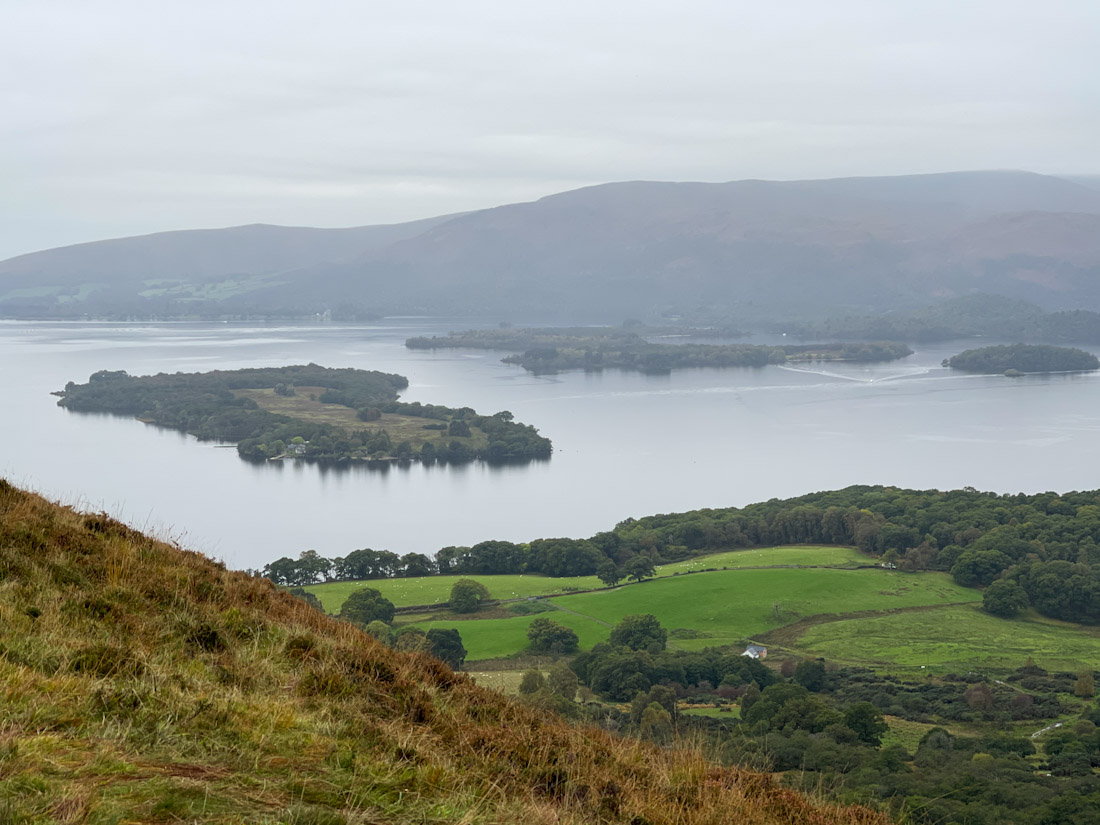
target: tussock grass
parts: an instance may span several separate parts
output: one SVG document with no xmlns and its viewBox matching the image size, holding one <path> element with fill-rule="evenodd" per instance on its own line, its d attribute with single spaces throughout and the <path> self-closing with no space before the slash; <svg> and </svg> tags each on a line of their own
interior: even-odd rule
<svg viewBox="0 0 1100 825">
<path fill-rule="evenodd" d="M 153 540 L 104 516 L 84 516 L 0 482 L 0 823 L 295 823 L 299 825 L 358 825 L 368 823 L 685 823 L 877 823 L 885 820 L 867 809 L 827 806 L 780 787 L 768 776 L 715 767 L 697 753 L 667 751 L 593 729 L 575 728 L 501 697 L 426 656 L 393 652 L 346 623 L 331 620 L 261 579 L 230 571 L 195 553 Z"/>
</svg>

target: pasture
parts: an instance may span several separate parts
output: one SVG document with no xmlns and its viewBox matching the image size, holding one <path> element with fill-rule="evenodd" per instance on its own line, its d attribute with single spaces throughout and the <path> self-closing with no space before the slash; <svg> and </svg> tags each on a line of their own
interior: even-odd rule
<svg viewBox="0 0 1100 825">
<path fill-rule="evenodd" d="M 1100 633 L 1095 630 L 1032 615 L 1012 620 L 998 618 L 985 613 L 976 604 L 901 614 L 828 621 L 809 627 L 792 643 L 802 652 L 835 661 L 918 670 L 947 672 L 980 669 L 1011 670 L 1022 666 L 1030 656 L 1039 667 L 1052 671 L 1100 670 Z"/>
<path fill-rule="evenodd" d="M 509 599 L 556 594 L 571 590 L 589 590 L 605 587 L 595 576 L 552 578 L 539 575 L 472 575 L 465 576 L 442 576 L 338 582 L 311 585 L 306 588 L 320 599 L 327 613 L 337 613 L 343 603 L 353 591 L 366 587 L 377 589 L 398 607 L 437 604 L 447 601 L 452 585 L 460 578 L 472 578 L 484 584 L 494 599 Z M 667 577 L 712 568 L 732 568 L 774 565 L 827 565 L 854 566 L 871 562 L 869 558 L 853 548 L 830 546 L 809 546 L 798 545 L 730 551 L 658 566 L 657 577 Z"/>
<path fill-rule="evenodd" d="M 670 639 L 669 647 L 689 650 L 736 643 L 810 616 L 884 610 L 980 600 L 979 591 L 959 587 L 946 574 L 930 573 L 916 575 L 884 570 L 780 569 L 729 570 L 661 578 L 611 590 L 557 597 L 548 600 L 559 611 L 541 614 L 577 631 L 582 649 L 608 638 L 611 627 L 626 615 L 652 612 L 667 629 L 688 628 L 699 632 L 697 638 Z M 527 645 L 526 628 L 535 616 L 460 621 L 442 616 L 434 621 L 416 623 L 422 627 L 458 627 L 470 660 L 504 657 L 521 651 Z"/>
</svg>

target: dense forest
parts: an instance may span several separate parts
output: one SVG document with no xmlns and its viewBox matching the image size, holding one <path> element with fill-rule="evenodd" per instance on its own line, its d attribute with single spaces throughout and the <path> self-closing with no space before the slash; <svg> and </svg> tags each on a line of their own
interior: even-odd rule
<svg viewBox="0 0 1100 825">
<path fill-rule="evenodd" d="M 960 371 L 987 374 L 1014 374 L 1097 370 L 1100 366 L 1100 361 L 1093 355 L 1080 349 L 1042 345 L 1015 344 L 994 346 L 967 350 L 943 361 L 943 365 Z"/>
<path fill-rule="evenodd" d="M 656 564 L 681 560 L 722 550 L 804 543 L 850 545 L 907 571 L 946 570 L 960 585 L 986 587 L 985 608 L 998 615 L 1012 615 L 1030 605 L 1043 615 L 1074 622 L 1100 623 L 1100 490 L 1059 494 L 996 494 L 967 489 L 950 491 L 905 489 L 879 486 L 856 486 L 783 500 L 772 500 L 740 508 L 708 509 L 628 520 L 586 539 L 556 538 L 520 543 L 487 539 L 470 547 L 444 547 L 431 558 L 420 553 L 399 557 L 385 550 L 359 549 L 342 558 L 326 559 L 308 551 L 298 560 L 282 558 L 264 570 L 279 584 L 299 585 L 322 581 L 444 574 L 499 574 L 536 573 L 554 577 L 596 575 L 610 585 L 628 577 L 635 558 Z"/>
<path fill-rule="evenodd" d="M 203 439 L 235 441 L 241 458 L 256 460 L 287 458 L 322 461 L 414 459 L 443 462 L 524 460 L 549 457 L 552 443 L 532 427 L 515 422 L 510 411 L 483 417 L 471 409 L 398 402 L 398 392 L 409 384 L 404 376 L 353 369 L 333 369 L 312 365 L 132 377 L 123 371 L 99 371 L 85 384 L 67 383 L 58 404 L 75 412 L 101 412 L 133 416 L 150 423 L 185 431 Z M 398 425 L 404 438 L 393 437 Z"/>
<path fill-rule="evenodd" d="M 471 330 L 442 337 L 409 338 L 405 345 L 411 349 L 468 348 L 523 351 L 503 358 L 504 363 L 516 364 L 538 375 L 567 370 L 625 369 L 651 373 L 666 373 L 673 369 L 709 367 L 761 367 L 766 365 L 809 360 L 870 362 L 897 360 L 913 353 L 905 344 L 887 341 L 875 342 L 767 346 L 743 344 L 675 344 L 650 342 L 643 333 L 659 334 L 669 332 L 663 329 L 644 330 L 632 326 L 624 328 L 605 327 L 577 328 Z M 686 329 L 679 332 L 693 335 L 701 331 Z"/>
</svg>

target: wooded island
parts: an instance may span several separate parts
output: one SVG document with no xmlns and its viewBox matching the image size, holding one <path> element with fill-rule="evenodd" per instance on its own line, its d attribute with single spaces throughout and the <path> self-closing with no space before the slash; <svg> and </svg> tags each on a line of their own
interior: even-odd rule
<svg viewBox="0 0 1100 825">
<path fill-rule="evenodd" d="M 683 344 L 653 343 L 628 327 L 469 330 L 442 336 L 409 338 L 405 345 L 411 349 L 470 348 L 492 350 L 522 350 L 501 360 L 518 365 L 533 373 L 544 374 L 577 369 L 588 370 L 619 369 L 661 374 L 675 369 L 709 367 L 759 367 L 801 361 L 839 361 L 872 362 L 897 360 L 913 353 L 909 346 L 898 342 L 865 342 L 771 346 L 743 344 Z"/>
<path fill-rule="evenodd" d="M 967 350 L 943 361 L 943 366 L 966 372 L 986 374 L 1004 374 L 1010 377 L 1027 373 L 1090 371 L 1100 368 L 1100 360 L 1090 353 L 1080 349 L 1045 345 L 1016 344 L 995 346 Z"/>
<path fill-rule="evenodd" d="M 409 460 L 449 462 L 526 460 L 549 457 L 553 445 L 533 427 L 515 422 L 507 410 L 486 417 L 467 407 L 457 408 L 398 401 L 398 392 L 409 385 L 405 376 L 355 369 L 330 369 L 313 364 L 273 368 L 132 376 L 123 371 L 99 371 L 85 384 L 67 383 L 58 405 L 77 412 L 101 412 L 134 416 L 141 420 L 190 433 L 202 439 L 234 441 L 242 459 L 299 459 L 318 461 Z"/>
</svg>

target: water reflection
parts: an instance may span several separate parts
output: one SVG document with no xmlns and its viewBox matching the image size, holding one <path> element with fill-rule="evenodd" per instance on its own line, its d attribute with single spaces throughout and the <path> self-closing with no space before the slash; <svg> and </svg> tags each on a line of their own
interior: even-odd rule
<svg viewBox="0 0 1100 825">
<path fill-rule="evenodd" d="M 535 377 L 499 361 L 498 352 L 409 352 L 402 342 L 412 335 L 444 334 L 459 322 L 390 321 L 383 326 L 38 324 L 0 323 L 7 397 L 0 409 L 0 425 L 9 436 L 0 455 L 0 473 L 18 483 L 162 531 L 240 567 L 254 567 L 310 547 L 332 557 L 364 545 L 427 554 L 445 546 L 496 538 L 523 541 L 542 536 L 587 536 L 627 518 L 702 507 L 721 507 L 855 484 L 882 483 L 913 487 L 972 487 L 1010 492 L 1096 488 L 1094 468 L 1100 461 L 1100 383 L 1097 374 L 1007 377 L 956 375 L 939 363 L 970 344 L 927 347 L 897 363 L 689 370 L 657 375 L 608 371 Z M 406 374 L 411 383 L 402 400 L 472 407 L 486 414 L 507 409 L 555 441 L 552 459 L 506 464 L 349 463 L 342 465 L 243 461 L 234 449 L 120 416 L 86 413 L 66 415 L 49 393 L 101 369 L 124 369 L 133 374 L 309 363 Z"/>
</svg>

